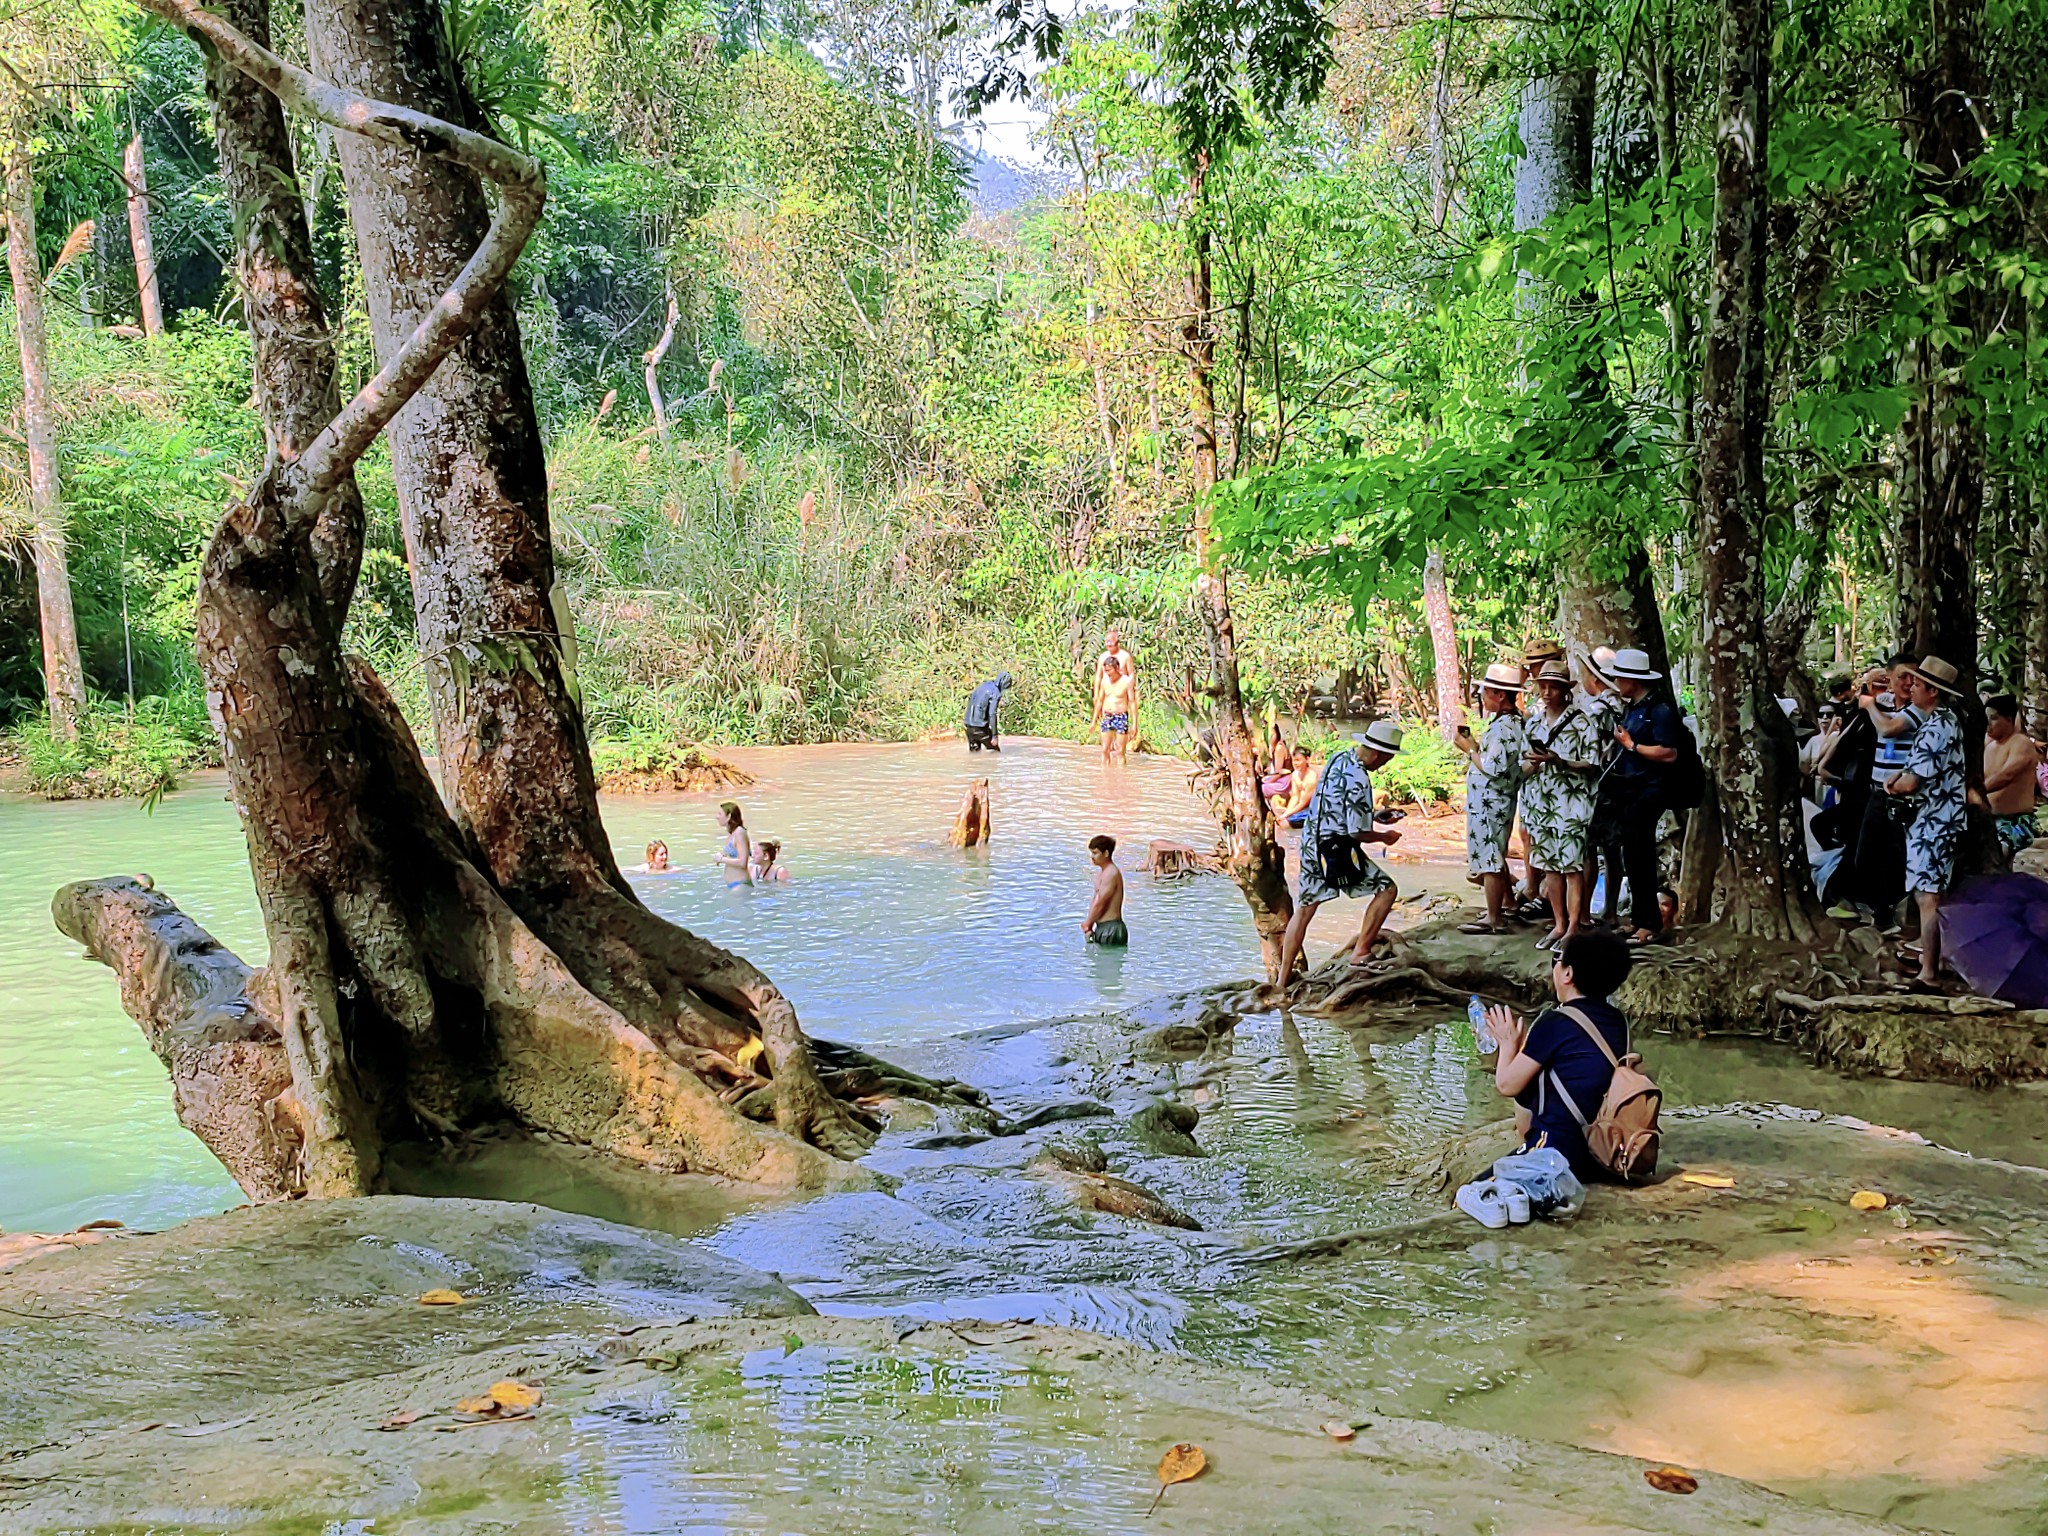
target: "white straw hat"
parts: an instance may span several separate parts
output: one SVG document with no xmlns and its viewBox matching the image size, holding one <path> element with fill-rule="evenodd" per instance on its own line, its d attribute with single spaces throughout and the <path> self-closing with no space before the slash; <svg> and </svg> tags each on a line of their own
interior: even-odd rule
<svg viewBox="0 0 2048 1536">
<path fill-rule="evenodd" d="M 1374 720 L 1363 733 L 1354 733 L 1352 737 L 1354 742 L 1372 749 L 1396 755 L 1401 749 L 1405 733 L 1401 727 L 1389 720 Z"/>
<path fill-rule="evenodd" d="M 1640 681 L 1655 681 L 1662 677 L 1662 673 L 1650 667 L 1650 659 L 1645 651 L 1633 647 L 1616 650 L 1609 672 L 1612 677 Z"/>
<path fill-rule="evenodd" d="M 1516 693 L 1523 691 L 1523 676 L 1521 668 L 1511 663 L 1496 662 L 1488 665 L 1482 678 L 1475 686 L 1474 691 L 1484 688 L 1493 688 L 1500 691 Z"/>
</svg>

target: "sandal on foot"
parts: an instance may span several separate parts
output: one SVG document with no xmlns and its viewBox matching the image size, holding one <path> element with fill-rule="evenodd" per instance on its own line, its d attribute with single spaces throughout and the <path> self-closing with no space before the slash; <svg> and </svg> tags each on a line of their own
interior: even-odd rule
<svg viewBox="0 0 2048 1536">
<path fill-rule="evenodd" d="M 1539 950 L 1553 951 L 1560 947 L 1565 937 L 1561 931 L 1553 931 L 1539 938 L 1536 942 L 1536 946 Z"/>
</svg>

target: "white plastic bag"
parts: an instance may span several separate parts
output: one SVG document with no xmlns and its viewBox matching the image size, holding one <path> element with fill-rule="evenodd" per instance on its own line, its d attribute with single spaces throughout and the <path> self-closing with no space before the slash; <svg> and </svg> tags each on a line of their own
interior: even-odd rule
<svg viewBox="0 0 2048 1536">
<path fill-rule="evenodd" d="M 1493 1166 L 1494 1178 L 1520 1185 L 1530 1197 L 1532 1215 L 1560 1220 L 1575 1215 L 1585 1202 L 1585 1188 L 1572 1172 L 1564 1155 L 1554 1148 L 1544 1147 L 1498 1159 Z"/>
</svg>

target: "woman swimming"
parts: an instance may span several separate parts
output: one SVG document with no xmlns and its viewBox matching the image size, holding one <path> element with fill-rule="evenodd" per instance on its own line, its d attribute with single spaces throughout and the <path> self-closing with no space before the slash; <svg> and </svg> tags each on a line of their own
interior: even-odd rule
<svg viewBox="0 0 2048 1536">
<path fill-rule="evenodd" d="M 786 882 L 790 879 L 788 868 L 776 862 L 782 845 L 779 840 L 764 839 L 756 844 L 751 873 L 751 878 L 755 884 Z"/>
<path fill-rule="evenodd" d="M 669 850 L 665 842 L 655 838 L 647 844 L 645 850 L 645 861 L 642 865 L 630 867 L 625 873 L 657 874 L 673 873 Z"/>
</svg>

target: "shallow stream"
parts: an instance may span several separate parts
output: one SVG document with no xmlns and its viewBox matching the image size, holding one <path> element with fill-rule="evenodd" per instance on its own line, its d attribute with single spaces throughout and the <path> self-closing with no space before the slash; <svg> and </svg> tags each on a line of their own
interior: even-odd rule
<svg viewBox="0 0 2048 1536">
<path fill-rule="evenodd" d="M 606 816 L 624 864 L 659 834 L 682 869 L 639 885 L 654 908 L 750 956 L 785 987 L 809 1029 L 985 1086 L 1007 1110 L 1084 1096 L 1116 1112 L 1051 1128 L 1099 1135 L 1113 1166 L 1196 1216 L 1206 1231 L 1191 1234 L 1082 1213 L 1053 1185 L 1024 1173 L 1040 1137 L 921 1148 L 936 1126 L 890 1133 L 868 1161 L 895 1189 L 768 1204 L 701 1181 L 671 1181 L 660 1194 L 563 1149 L 495 1143 L 459 1167 L 413 1166 L 410 1188 L 548 1203 L 694 1236 L 782 1277 L 831 1314 L 1060 1322 L 1278 1373 L 1376 1406 L 1712 1466 L 1845 1507 L 1965 1532 L 2037 1530 L 2048 1430 L 2048 1308 L 2028 1273 L 1985 1251 L 1962 1270 L 1938 1242 L 1919 1258 L 1897 1245 L 1934 1221 L 2036 1258 L 2041 1180 L 1863 1129 L 1815 1124 L 1823 1113 L 1899 1129 L 1978 1158 L 2048 1167 L 2048 1098 L 2033 1088 L 1991 1092 L 1839 1078 L 1768 1042 L 1655 1040 L 1649 1054 L 1690 1151 L 1740 1166 L 1742 1193 L 1673 1209 L 1662 1235 L 1593 1222 L 1493 1237 L 1463 1226 L 1308 1263 L 1245 1266 L 1247 1243 L 1406 1220 L 1425 1209 L 1406 1180 L 1415 1152 L 1499 1113 L 1459 1019 L 1401 1011 L 1349 1028 L 1310 1018 L 1251 1017 L 1210 1058 L 1172 1065 L 1133 1058 L 1119 1009 L 1254 970 L 1257 951 L 1236 890 L 1216 877 L 1158 887 L 1134 870 L 1148 838 L 1209 839 L 1178 764 L 1147 759 L 1106 771 L 1085 750 L 1023 743 L 971 762 L 958 746 L 839 747 L 736 754 L 764 780 L 738 796 L 756 833 L 782 837 L 794 880 L 781 888 L 727 890 L 713 866 L 712 796 L 612 802 Z M 261 936 L 233 815 L 216 784 L 171 797 L 150 817 L 132 805 L 0 803 L 0 1225 L 54 1229 L 105 1216 L 153 1226 L 237 1203 L 237 1192 L 173 1118 L 162 1072 L 119 1009 L 113 980 L 49 927 L 48 894 L 69 878 L 141 870 L 252 962 Z M 1101 830 L 1122 842 L 1133 947 L 1108 953 L 1082 943 L 1087 838 Z M 1197 1105 L 1205 1158 L 1160 1157 L 1130 1137 L 1127 1112 L 1160 1091 Z M 1842 1202 L 1858 1178 L 1908 1177 L 1924 1188 L 1909 1227 L 1847 1227 Z M 963 853 L 944 840 L 962 786 L 975 771 L 992 778 L 993 846 Z M 1401 865 L 1403 888 L 1463 890 L 1460 869 Z M 1320 942 L 1341 942 L 1357 916 L 1335 905 L 1318 922 Z"/>
</svg>

